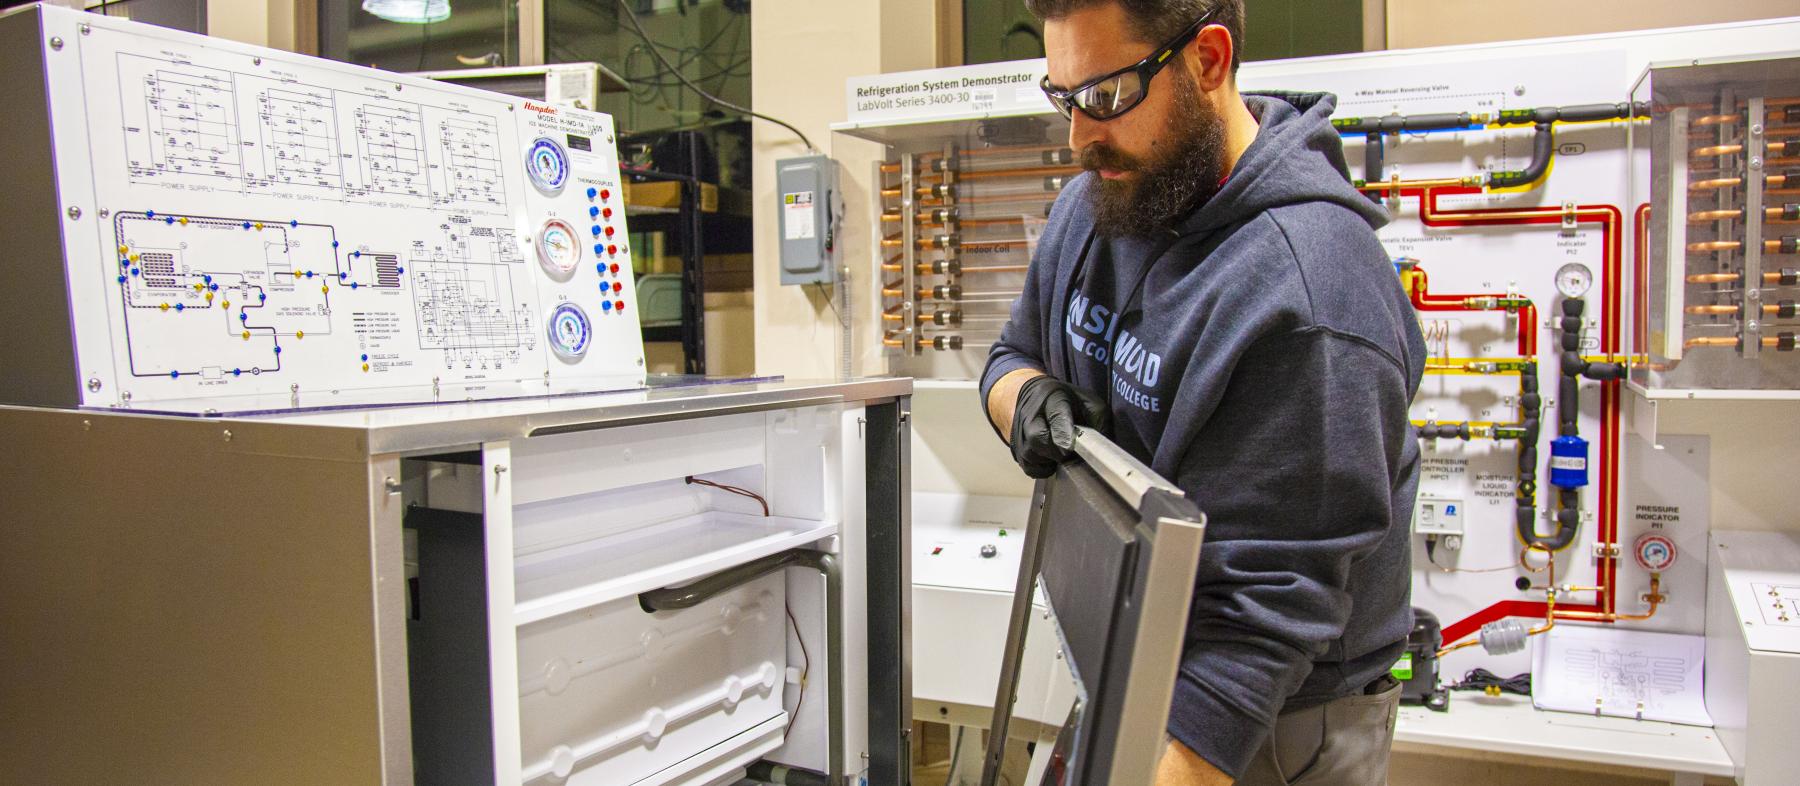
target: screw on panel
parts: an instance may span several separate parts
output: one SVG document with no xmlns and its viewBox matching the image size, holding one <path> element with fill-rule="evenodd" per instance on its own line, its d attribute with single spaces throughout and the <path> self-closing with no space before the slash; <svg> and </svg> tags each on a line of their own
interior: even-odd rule
<svg viewBox="0 0 1800 786">
<path fill-rule="evenodd" d="M 79 220 L 82 214 L 81 208 L 75 206 L 68 207 L 67 214 L 71 220 Z"/>
<path fill-rule="evenodd" d="M 262 58 L 258 57 L 253 57 L 253 65 L 260 66 L 262 63 Z"/>
<path fill-rule="evenodd" d="M 1521 85 L 1514 86 L 1513 92 L 1515 96 L 1522 96 L 1525 94 L 1526 90 L 1525 86 Z"/>
<path fill-rule="evenodd" d="M 228 442 L 232 441 L 233 437 L 232 432 L 228 429 L 222 431 L 222 435 L 223 441 Z"/>
<path fill-rule="evenodd" d="M 1761 135 L 1764 131 L 1762 124 L 1753 124 L 1750 128 L 1750 133 L 1753 135 Z"/>
<path fill-rule="evenodd" d="M 84 431 L 88 431 L 92 429 L 92 424 L 91 420 L 85 420 L 85 418 L 82 422 L 82 426 Z"/>
<path fill-rule="evenodd" d="M 1764 161 L 1759 157 L 1751 157 L 1749 164 L 1749 168 L 1754 171 L 1761 170 Z"/>
<path fill-rule="evenodd" d="M 101 390 L 102 386 L 101 380 L 97 377 L 93 377 L 88 380 L 87 385 L 89 392 L 97 392 Z"/>
<path fill-rule="evenodd" d="M 400 481 L 391 476 L 384 477 L 384 489 L 388 494 L 393 495 L 401 493 L 402 487 Z"/>
<path fill-rule="evenodd" d="M 103 219 L 109 218 L 110 214 L 110 210 L 102 208 L 98 212 L 98 218 Z"/>
<path fill-rule="evenodd" d="M 85 23 L 80 24 L 78 28 L 81 35 L 89 35 L 91 32 L 91 24 L 83 22 Z"/>
<path fill-rule="evenodd" d="M 53 36 L 49 41 L 50 48 L 54 51 L 60 51 L 63 47 L 63 40 L 59 37 Z"/>
</svg>

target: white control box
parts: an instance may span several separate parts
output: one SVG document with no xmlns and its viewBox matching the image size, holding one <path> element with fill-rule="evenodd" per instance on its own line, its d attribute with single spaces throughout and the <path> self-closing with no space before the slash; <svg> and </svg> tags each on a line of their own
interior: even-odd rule
<svg viewBox="0 0 1800 786">
<path fill-rule="evenodd" d="M 1462 535 L 1464 531 L 1464 502 L 1460 499 L 1429 497 L 1420 496 L 1417 500 L 1415 508 L 1414 529 L 1416 533 L 1424 535 Z"/>
<path fill-rule="evenodd" d="M 0 209 L 8 231 L 8 278 L 20 284 L 0 338 L 0 403 L 122 408 L 195 414 L 540 396 L 643 386 L 643 358 L 612 120 L 604 115 L 52 7 L 31 6 L 0 17 L 11 133 L 0 159 L 12 190 Z"/>
<path fill-rule="evenodd" d="M 1739 784 L 1758 786 L 1792 783 L 1794 772 L 1800 772 L 1800 750 L 1792 742 L 1794 707 L 1800 705 L 1800 578 L 1800 537 L 1782 532 L 1743 532 L 1714 530 L 1710 544 L 1706 625 L 1706 703 L 1719 737 L 1734 763 Z"/>
</svg>

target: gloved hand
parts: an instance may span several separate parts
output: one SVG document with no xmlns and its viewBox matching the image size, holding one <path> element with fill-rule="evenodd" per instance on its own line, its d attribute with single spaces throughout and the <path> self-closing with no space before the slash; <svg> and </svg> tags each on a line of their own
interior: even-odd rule
<svg viewBox="0 0 1800 786">
<path fill-rule="evenodd" d="M 1012 421 L 1010 444 L 1014 459 L 1028 476 L 1041 479 L 1052 475 L 1060 463 L 1071 457 L 1076 425 L 1104 430 L 1110 425 L 1109 403 L 1097 395 L 1047 375 L 1030 379 L 1020 387 Z"/>
</svg>

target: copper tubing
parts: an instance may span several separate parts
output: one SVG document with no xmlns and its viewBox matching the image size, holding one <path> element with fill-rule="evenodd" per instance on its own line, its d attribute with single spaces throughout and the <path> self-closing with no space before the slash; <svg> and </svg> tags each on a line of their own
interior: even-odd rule
<svg viewBox="0 0 1800 786">
<path fill-rule="evenodd" d="M 1003 194 L 979 195 L 959 197 L 948 201 L 933 199 L 920 201 L 920 207 L 940 207 L 952 205 L 1039 201 L 1038 202 L 1054 200 L 1060 191 L 1035 191 L 1015 195 Z"/>
<path fill-rule="evenodd" d="M 1691 338 L 1684 342 L 1684 348 L 1717 347 L 1727 347 L 1734 348 L 1739 345 L 1739 339 L 1735 337 L 1720 336 L 1722 337 L 1705 337 Z M 1763 337 L 1761 341 L 1763 347 L 1768 348 L 1778 347 L 1780 339 L 1776 337 Z"/>
<path fill-rule="evenodd" d="M 1737 124 L 1744 119 L 1741 114 L 1733 113 L 1703 116 L 1692 121 L 1692 126 L 1700 127 Z M 1770 121 L 1781 119 L 1784 113 L 1768 112 L 1766 118 Z M 1765 106 L 1776 105 L 1765 100 Z"/>
<path fill-rule="evenodd" d="M 1048 177 L 1074 175 L 1083 171 L 1081 167 L 1073 166 L 1053 166 L 1049 167 L 1028 167 L 1012 169 L 997 169 L 962 173 L 959 179 L 964 182 L 988 179 L 1015 177 Z"/>
<path fill-rule="evenodd" d="M 904 291 L 900 289 L 893 289 L 883 288 L 880 293 L 885 297 L 904 297 Z M 916 299 L 923 300 L 934 299 L 934 293 L 928 289 L 921 289 L 916 292 Z"/>
<path fill-rule="evenodd" d="M 1740 280 L 1740 274 L 1734 273 L 1710 273 L 1688 275 L 1685 280 L 1690 284 L 1703 284 L 1732 283 Z M 1764 284 L 1779 284 L 1782 275 L 1778 272 L 1763 273 Z"/>
<path fill-rule="evenodd" d="M 1686 313 L 1701 315 L 1737 315 L 1741 310 L 1740 306 L 1726 305 L 1700 305 L 1698 306 L 1688 306 L 1684 309 Z M 1763 305 L 1761 308 L 1763 313 L 1770 315 L 1775 315 L 1779 313 L 1779 305 Z"/>
<path fill-rule="evenodd" d="M 903 315 L 891 312 L 885 312 L 881 315 L 884 321 L 897 322 L 904 322 L 905 318 Z M 923 325 L 932 323 L 933 318 L 933 314 L 927 313 L 923 313 L 915 316 L 914 318 L 917 323 Z"/>
<path fill-rule="evenodd" d="M 1566 618 L 1572 612 L 1557 612 L 1555 608 L 1556 589 L 1555 584 L 1555 555 L 1550 553 L 1547 565 L 1548 572 L 1545 590 L 1546 600 L 1546 612 L 1543 624 L 1529 629 L 1526 636 L 1539 635 L 1553 629 L 1558 617 Z M 1478 644 L 1481 638 L 1474 637 L 1438 650 L 1437 657 L 1441 657 L 1448 653 Z M 1542 546 L 1528 545 L 1519 555 L 1520 563 L 1530 570 L 1529 565 L 1525 563 L 1525 556 L 1534 550 L 1545 551 Z M 1653 576 L 1652 591 L 1653 597 L 1656 591 L 1655 580 Z"/>
<path fill-rule="evenodd" d="M 1650 609 L 1644 614 L 1628 614 L 1613 612 L 1598 612 L 1566 611 L 1554 612 L 1554 618 L 1578 621 L 1600 621 L 1605 622 L 1628 621 L 1641 621 L 1651 619 L 1656 613 L 1660 604 L 1666 598 L 1660 594 L 1660 575 L 1652 573 L 1650 587 L 1646 597 Z"/>
<path fill-rule="evenodd" d="M 1013 217 L 985 218 L 953 219 L 952 223 L 959 226 L 972 227 L 1015 225 L 1023 223 L 1025 217 L 1021 216 Z M 949 224 L 935 223 L 928 220 L 928 216 L 921 213 L 918 217 L 918 222 L 922 227 L 939 228 L 949 226 Z M 893 214 L 882 214 L 883 223 L 896 223 L 900 221 L 900 216 Z"/>
<path fill-rule="evenodd" d="M 1735 209 L 1713 210 L 1692 212 L 1688 216 L 1688 222 L 1693 223 L 1707 223 L 1720 220 L 1734 220 L 1743 218 L 1744 211 Z M 1795 223 L 1781 219 L 1785 208 L 1766 208 L 1764 211 L 1765 219 L 1772 223 Z"/>
<path fill-rule="evenodd" d="M 1735 187 L 1742 185 L 1742 178 L 1721 178 L 1692 182 L 1689 186 L 1689 191 L 1714 190 Z M 1765 183 L 1772 186 L 1787 180 L 1787 176 L 1783 175 L 1766 176 Z"/>
<path fill-rule="evenodd" d="M 1024 222 L 1024 216 L 1016 216 L 1014 217 L 984 218 L 958 219 L 953 222 L 959 226 L 970 227 L 977 227 L 1011 225 L 1018 225 Z M 925 224 L 925 226 L 936 227 L 947 226 L 944 224 Z"/>
<path fill-rule="evenodd" d="M 915 245 L 921 249 L 937 249 L 942 247 L 937 244 L 937 238 L 920 238 L 915 241 Z M 884 237 L 880 242 L 882 247 L 899 247 L 903 246 L 903 240 L 898 236 Z M 1010 241 L 976 241 L 972 243 L 963 241 L 959 246 L 979 245 L 984 242 L 1012 242 Z M 1020 240 L 1021 245 L 1026 241 Z"/>
<path fill-rule="evenodd" d="M 1365 191 L 1390 191 L 1408 189 L 1472 186 L 1480 185 L 1480 176 L 1471 176 L 1463 178 L 1446 178 L 1436 179 L 1368 182 L 1359 188 Z"/>
<path fill-rule="evenodd" d="M 1058 152 L 1069 149 L 1068 145 L 1057 144 L 1055 145 L 1041 145 L 1003 146 L 999 147 L 966 149 L 957 151 L 957 156 L 979 157 L 993 155 L 1006 155 L 1011 154 L 1018 155 L 1041 154 L 1045 152 Z M 925 160 L 932 160 L 943 157 L 943 151 L 927 151 L 918 157 Z"/>
<path fill-rule="evenodd" d="M 1711 157 L 1741 154 L 1745 147 L 1740 144 L 1730 144 L 1701 147 L 1690 150 L 1690 157 Z M 1786 152 L 1787 143 L 1777 142 L 1771 142 L 1766 144 L 1767 152 L 1774 153 Z"/>
<path fill-rule="evenodd" d="M 988 274 L 1021 273 L 1029 271 L 1028 265 L 986 265 L 982 266 L 965 266 L 960 269 L 959 274 L 963 275 L 974 274 Z M 931 265 L 917 265 L 917 272 L 921 275 L 953 275 L 949 273 L 938 273 L 932 270 Z M 903 270 L 902 265 L 881 265 L 882 270 L 889 272 L 899 272 Z"/>
<path fill-rule="evenodd" d="M 1708 241 L 1687 244 L 1687 251 L 1691 253 L 1726 251 L 1734 251 L 1742 248 L 1743 243 L 1739 241 Z M 1765 253 L 1780 253 L 1783 240 L 1770 240 L 1763 243 Z"/>
</svg>

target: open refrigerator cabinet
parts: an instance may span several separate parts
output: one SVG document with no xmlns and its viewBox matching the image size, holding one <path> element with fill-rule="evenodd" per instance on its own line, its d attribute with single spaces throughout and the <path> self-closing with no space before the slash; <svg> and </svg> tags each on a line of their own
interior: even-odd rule
<svg viewBox="0 0 1800 786">
<path fill-rule="evenodd" d="M 454 782 L 482 707 L 492 715 L 493 761 L 522 763 L 496 768 L 496 783 L 642 784 L 736 782 L 748 764 L 765 758 L 816 771 L 863 777 L 869 764 L 867 604 L 849 605 L 868 588 L 864 437 L 869 427 L 863 406 L 804 405 L 482 444 L 480 451 L 404 459 L 408 545 L 409 632 L 412 681 L 414 748 L 420 782 Z M 482 671 L 488 679 L 469 680 L 459 692 L 427 688 Z M 486 575 L 455 566 L 480 557 Z M 431 615 L 433 606 L 452 609 L 448 618 Z M 689 596 L 657 599 L 683 587 Z"/>
<path fill-rule="evenodd" d="M 1641 78 L 1649 64 L 1787 50 L 1800 21 L 1792 20 L 1244 64 L 1240 89 L 1333 93 L 1349 178 L 1391 217 L 1378 231 L 1419 319 L 1431 356 L 1411 413 L 1424 451 L 1413 539 L 1413 604 L 1442 619 L 1440 681 L 1446 686 L 1478 667 L 1505 676 L 1531 671 L 1535 642 L 1554 628 L 1647 631 L 1698 636 L 1706 629 L 1706 545 L 1712 528 L 1709 474 L 1733 459 L 1709 455 L 1708 436 L 1658 433 L 1659 401 L 1792 397 L 1791 224 L 1788 135 L 1796 116 L 1779 59 L 1740 67 L 1759 89 L 1729 88 L 1724 99 L 1705 70 Z M 1051 200 L 1078 170 L 1066 145 L 1067 123 L 1037 94 L 1043 60 L 853 78 L 846 87 L 847 117 L 834 132 L 886 145 L 887 156 L 871 175 L 872 275 L 888 368 L 916 376 L 914 607 L 935 609 L 915 626 L 917 718 L 978 727 L 996 672 L 972 673 L 931 655 L 931 640 L 998 653 L 997 637 L 968 630 L 996 630 L 1031 492 L 984 417 L 975 384 L 1029 264 Z M 1673 743 L 1657 755 L 1639 754 L 1629 713 L 1581 746 L 1541 744 L 1536 730 L 1554 735 L 1554 717 L 1521 698 L 1517 710 L 1406 708 L 1398 739 L 1439 747 L 1497 750 L 1724 775 L 1730 761 L 1706 726 L 1656 725 Z M 1703 124 L 1702 150 L 1667 155 L 1671 119 L 1650 93 L 1656 80 L 1692 93 L 1688 121 Z M 1673 216 L 1692 214 L 1688 238 L 1673 246 L 1657 201 L 1684 202 L 1663 180 L 1690 163 L 1708 188 Z M 1745 213 L 1745 190 L 1724 179 L 1769 186 Z M 1500 633 L 1517 633 L 1518 647 L 1472 646 Z M 1760 276 L 1766 290 L 1747 295 L 1732 283 Z M 935 624 L 933 618 L 959 619 L 954 631 Z"/>
</svg>

